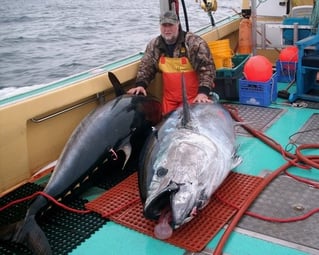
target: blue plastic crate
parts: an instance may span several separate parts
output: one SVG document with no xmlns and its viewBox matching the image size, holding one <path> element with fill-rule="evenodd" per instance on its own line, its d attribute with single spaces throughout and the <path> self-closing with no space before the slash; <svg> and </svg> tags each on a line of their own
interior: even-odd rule
<svg viewBox="0 0 319 255">
<path fill-rule="evenodd" d="M 260 82 L 252 81 L 244 79 L 244 78 L 239 80 L 239 99 L 240 103 L 245 104 L 263 106 L 269 106 L 271 103 L 276 101 L 277 97 L 277 73 L 274 73 L 271 79 L 266 82 Z"/>
<path fill-rule="evenodd" d="M 278 82 L 281 82 L 288 83 L 292 82 L 295 78 L 297 67 L 297 62 L 287 62 L 279 61 L 279 59 L 276 63 L 276 72 L 278 76 Z"/>
</svg>

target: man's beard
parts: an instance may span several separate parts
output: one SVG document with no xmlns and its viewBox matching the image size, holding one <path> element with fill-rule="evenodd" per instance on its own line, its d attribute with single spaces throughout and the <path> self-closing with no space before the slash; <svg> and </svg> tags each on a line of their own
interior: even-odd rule
<svg viewBox="0 0 319 255">
<path fill-rule="evenodd" d="M 177 36 L 172 36 L 168 38 L 164 36 L 163 37 L 164 39 L 167 44 L 172 44 L 176 43 L 177 39 Z"/>
</svg>

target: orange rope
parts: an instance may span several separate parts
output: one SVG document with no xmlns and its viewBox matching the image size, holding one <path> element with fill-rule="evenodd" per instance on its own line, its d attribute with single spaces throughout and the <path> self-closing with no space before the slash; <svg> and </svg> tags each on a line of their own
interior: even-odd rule
<svg viewBox="0 0 319 255">
<path fill-rule="evenodd" d="M 245 213 L 246 211 L 252 203 L 259 195 L 267 185 L 283 171 L 291 166 L 291 162 L 288 162 L 273 172 L 264 179 L 263 180 L 259 185 L 251 194 L 247 199 L 242 206 L 238 211 L 231 222 L 219 241 L 219 242 L 216 248 L 213 253 L 213 255 L 221 255 L 222 253 L 223 248 L 227 241 L 234 228 L 235 228 L 237 224 Z"/>
<path fill-rule="evenodd" d="M 82 214 L 86 214 L 92 212 L 91 210 L 80 210 L 69 207 L 59 202 L 54 198 L 46 193 L 41 191 L 40 191 L 33 193 L 33 194 L 20 199 L 15 200 L 9 203 L 2 207 L 0 207 L 0 212 L 16 204 L 32 199 L 39 195 L 41 195 L 43 196 L 58 206 L 61 207 L 66 210 L 76 213 Z"/>
<path fill-rule="evenodd" d="M 308 149 L 319 149 L 319 144 L 304 144 L 299 146 L 298 146 L 296 150 L 296 154 L 299 160 L 315 168 L 319 169 L 319 160 L 318 162 L 319 156 L 315 155 L 308 156 L 304 156 L 301 152 L 301 150 Z"/>
<path fill-rule="evenodd" d="M 93 211 L 88 209 L 86 210 L 80 210 L 72 208 L 63 204 L 58 201 L 53 197 L 44 192 L 40 191 L 36 192 L 31 195 L 15 200 L 9 203 L 2 207 L 0 207 L 0 212 L 12 206 L 28 200 L 30 200 L 38 196 L 38 195 L 42 195 L 43 196 L 52 202 L 56 205 L 68 211 L 75 213 L 81 214 L 85 214 L 93 212 Z M 138 198 L 134 199 L 121 207 L 117 208 L 103 216 L 104 217 L 108 217 L 122 210 L 139 201 L 141 201 L 140 200 L 139 196 Z"/>
</svg>

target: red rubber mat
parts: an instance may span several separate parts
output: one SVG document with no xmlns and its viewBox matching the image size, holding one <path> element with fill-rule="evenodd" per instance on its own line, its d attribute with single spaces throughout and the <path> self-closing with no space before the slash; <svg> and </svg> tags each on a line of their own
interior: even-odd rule
<svg viewBox="0 0 319 255">
<path fill-rule="evenodd" d="M 198 252 L 204 249 L 209 242 L 230 219 L 236 213 L 236 209 L 220 201 L 217 197 L 239 208 L 248 196 L 257 186 L 261 182 L 262 178 L 235 173 L 231 172 L 223 184 L 216 192 L 211 201 L 193 220 L 174 231 L 173 236 L 164 241 L 179 247 L 192 252 Z M 137 173 L 134 173 L 119 184 L 106 192 L 98 198 L 86 204 L 86 208 L 99 213 L 102 217 L 106 217 L 115 222 L 155 238 L 153 233 L 156 222 L 144 218 L 142 210 L 142 205 L 139 196 Z"/>
</svg>

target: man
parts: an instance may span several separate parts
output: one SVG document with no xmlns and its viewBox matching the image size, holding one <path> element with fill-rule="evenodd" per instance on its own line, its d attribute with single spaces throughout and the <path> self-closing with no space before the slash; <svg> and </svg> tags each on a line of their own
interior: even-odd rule
<svg viewBox="0 0 319 255">
<path fill-rule="evenodd" d="M 178 17 L 174 11 L 169 11 L 160 16 L 160 35 L 149 42 L 144 55 L 141 61 L 137 74 L 136 83 L 136 87 L 129 90 L 128 94 L 147 94 L 145 90 L 154 78 L 158 71 L 162 72 L 163 88 L 163 115 L 175 109 L 182 104 L 182 88 L 181 83 L 183 74 L 186 87 L 188 100 L 190 103 L 199 102 L 211 102 L 210 95 L 211 91 L 214 86 L 215 68 L 209 48 L 206 42 L 200 37 L 190 32 L 185 32 L 181 30 Z"/>
</svg>

